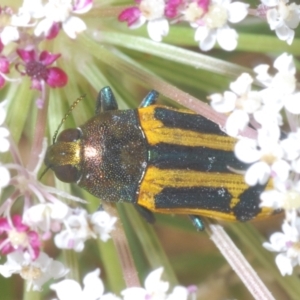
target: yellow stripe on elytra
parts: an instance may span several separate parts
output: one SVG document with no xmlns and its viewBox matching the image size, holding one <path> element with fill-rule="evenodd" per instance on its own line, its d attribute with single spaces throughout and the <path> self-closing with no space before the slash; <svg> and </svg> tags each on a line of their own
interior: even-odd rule
<svg viewBox="0 0 300 300">
<path fill-rule="evenodd" d="M 206 147 L 214 149 L 218 149 L 226 151 L 233 151 L 236 140 L 233 138 L 226 136 L 216 135 L 196 132 L 196 131 L 170 127 L 166 127 L 161 121 L 154 118 L 154 109 L 158 106 L 151 106 L 147 107 L 138 109 L 139 118 L 141 126 L 147 139 L 149 144 L 153 145 L 164 142 L 163 143 L 179 145 L 186 146 L 199 146 Z M 195 114 L 193 112 L 186 110 L 179 110 L 171 109 L 177 111 L 181 111 L 185 113 Z"/>
<path fill-rule="evenodd" d="M 237 197 L 246 190 L 249 186 L 245 183 L 242 175 L 227 173 L 211 173 L 187 170 L 169 169 L 159 169 L 149 165 L 140 186 L 137 203 L 142 206 L 152 211 L 162 213 L 189 214 L 201 215 L 221 220 L 234 221 L 236 218 L 233 213 L 225 213 L 207 209 L 185 208 L 155 208 L 155 196 L 162 192 L 165 187 L 181 188 L 184 187 L 211 187 L 227 189 L 232 196 L 230 207 L 233 208 L 241 200 Z M 256 219 L 264 218 L 269 215 L 274 211 L 268 208 L 263 208 L 261 213 L 256 216 Z"/>
<path fill-rule="evenodd" d="M 190 170 L 170 169 L 160 169 L 152 166 L 148 166 L 147 170 L 140 186 L 140 190 L 138 200 L 138 204 L 146 207 L 151 210 L 155 210 L 154 197 L 162 191 L 166 187 L 182 188 L 183 187 L 210 187 L 227 189 L 232 196 L 232 204 L 233 206 L 239 201 L 238 196 L 248 187 L 244 181 L 243 176 L 237 174 L 225 173 L 215 173 L 194 171 Z"/>
</svg>

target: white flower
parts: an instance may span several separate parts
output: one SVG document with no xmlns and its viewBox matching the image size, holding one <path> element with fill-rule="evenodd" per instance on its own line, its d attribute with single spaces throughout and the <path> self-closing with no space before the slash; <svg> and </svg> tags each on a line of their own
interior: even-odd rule
<svg viewBox="0 0 300 300">
<path fill-rule="evenodd" d="M 275 209 L 285 209 L 288 214 L 293 210 L 300 210 L 300 182 L 293 182 L 289 180 L 283 182 L 276 179 L 273 183 L 275 189 L 269 190 L 263 192 L 260 197 L 262 201 L 260 205 L 262 207 L 269 207 Z"/>
<path fill-rule="evenodd" d="M 300 251 L 299 226 L 300 222 L 299 218 L 295 220 L 294 225 L 291 225 L 285 221 L 282 226 L 283 233 L 277 232 L 271 235 L 270 239 L 270 243 L 264 243 L 263 246 L 268 250 L 274 252 L 280 252 L 276 258 L 276 263 L 282 275 L 291 275 L 293 271 L 293 267 L 300 264 Z"/>
<path fill-rule="evenodd" d="M 87 239 L 92 238 L 96 238 L 100 237 L 102 241 L 107 241 L 110 237 L 109 233 L 114 229 L 114 224 L 116 221 L 116 217 L 110 217 L 109 214 L 104 211 L 100 211 L 95 213 L 89 216 L 86 211 L 82 209 L 73 211 L 73 214 L 69 216 L 64 223 L 66 227 L 66 229 L 57 234 L 54 239 L 56 246 L 60 248 L 73 249 L 79 252 L 84 249 L 84 243 Z"/>
<path fill-rule="evenodd" d="M 264 5 L 268 7 L 266 15 L 271 30 L 275 30 L 277 36 L 280 40 L 287 41 L 288 44 L 291 45 L 293 41 L 295 33 L 293 29 L 297 28 L 299 24 L 300 18 L 300 6 L 294 3 L 288 4 L 289 0 L 260 0 Z"/>
<path fill-rule="evenodd" d="M 249 121 L 249 115 L 254 113 L 260 108 L 262 99 L 259 93 L 255 91 L 251 91 L 251 85 L 253 81 L 252 77 L 248 73 L 244 73 L 238 77 L 236 81 L 231 83 L 230 86 L 231 91 L 226 91 L 223 96 L 219 94 L 214 94 L 210 96 L 211 102 L 211 106 L 217 111 L 223 113 L 227 113 L 232 112 L 229 116 L 226 122 L 226 131 L 229 135 L 233 136 L 237 136 L 239 132 L 244 130 L 247 125 Z"/>
<path fill-rule="evenodd" d="M 69 249 L 73 249 L 79 252 L 84 249 L 84 243 L 89 237 L 89 232 L 88 215 L 86 211 L 82 209 L 74 211 L 72 215 L 68 216 L 64 223 L 66 227 L 66 229 L 57 234 L 54 239 L 55 244 L 58 248 Z"/>
<path fill-rule="evenodd" d="M 200 25 L 197 29 L 195 33 L 195 40 L 199 42 L 199 46 L 201 50 L 206 51 L 211 50 L 217 41 L 221 48 L 228 51 L 231 51 L 235 49 L 237 45 L 237 38 L 238 36 L 236 30 L 230 28 L 227 24 L 228 21 L 232 23 L 237 23 L 241 21 L 245 18 L 248 13 L 248 9 L 249 5 L 241 2 L 237 2 L 231 3 L 231 0 L 212 0 L 207 12 L 201 20 L 204 25 Z"/>
<path fill-rule="evenodd" d="M 130 29 L 135 29 L 140 27 L 147 22 L 147 30 L 149 35 L 152 40 L 159 42 L 162 40 L 162 37 L 167 35 L 169 31 L 169 24 L 164 14 L 165 12 L 165 0 L 141 0 L 137 7 L 132 7 L 128 8 L 121 12 L 119 16 L 119 21 L 127 21 L 128 25 Z"/>
<path fill-rule="evenodd" d="M 279 142 L 279 128 L 274 126 L 270 128 L 265 128 L 258 130 L 258 139 L 257 141 L 246 138 L 243 138 L 236 143 L 235 150 L 236 157 L 246 163 L 255 163 L 250 166 L 245 175 L 245 179 L 246 183 L 252 186 L 258 184 L 265 184 L 268 180 L 270 176 L 280 179 L 281 181 L 285 181 L 288 177 L 290 169 L 290 164 L 283 159 L 284 152 Z"/>
<path fill-rule="evenodd" d="M 55 261 L 46 254 L 41 252 L 39 256 L 36 260 L 32 261 L 29 254 L 16 251 L 7 255 L 7 262 L 0 266 L 0 274 L 5 277 L 9 277 L 13 274 L 20 274 L 21 277 L 26 280 L 28 285 L 28 289 L 32 288 L 34 290 L 41 290 L 41 287 L 44 283 L 52 278 L 56 279 L 65 276 L 69 271 L 64 267 L 62 263 Z"/>
<path fill-rule="evenodd" d="M 261 65 L 257 66 L 254 70 L 257 74 L 257 79 L 263 84 L 268 87 L 260 92 L 263 98 L 263 103 L 269 107 L 273 106 L 277 111 L 281 110 L 283 106 L 290 112 L 294 114 L 300 114 L 300 92 L 296 92 L 296 76 L 295 78 L 296 70 L 292 56 L 287 54 L 288 53 L 284 53 L 275 60 L 273 66 L 279 71 L 273 77 L 268 74 L 269 66 L 267 65 Z"/>
<path fill-rule="evenodd" d="M 97 211 L 91 215 L 90 220 L 93 230 L 100 238 L 104 242 L 108 240 L 110 237 L 109 233 L 113 230 L 114 230 L 114 224 L 116 223 L 117 219 L 116 217 L 111 217 L 107 212 L 103 211 Z"/>
<path fill-rule="evenodd" d="M 104 291 L 104 286 L 102 280 L 99 278 L 100 272 L 99 268 L 94 271 L 89 273 L 84 277 L 83 282 L 83 288 L 81 288 L 80 284 L 74 280 L 70 279 L 66 279 L 58 283 L 50 285 L 50 288 L 55 291 L 59 300 L 70 300 L 68 299 L 77 300 L 94 300 L 98 299 L 105 300 L 117 300 L 121 299 L 111 294 L 103 295 Z"/>
<path fill-rule="evenodd" d="M 51 231 L 55 232 L 59 230 L 61 224 L 65 219 L 68 215 L 71 209 L 61 201 L 57 200 L 52 203 L 42 203 L 32 206 L 25 211 L 23 217 L 23 222 L 28 225 L 32 228 L 38 228 L 47 234 Z"/>
<path fill-rule="evenodd" d="M 167 291 L 168 291 L 169 287 L 169 283 L 167 282 L 161 281 L 161 276 L 163 272 L 163 268 L 161 267 L 151 272 L 147 277 L 144 284 L 145 288 L 137 287 L 128 288 L 122 291 L 121 294 L 124 298 L 124 300 L 136 300 L 143 299 L 156 300 L 165 299 Z"/>
<path fill-rule="evenodd" d="M 39 22 L 34 31 L 35 36 L 40 36 L 42 33 L 47 36 L 50 32 L 52 28 L 55 24 L 62 23 L 62 28 L 69 37 L 75 39 L 77 34 L 85 30 L 86 30 L 86 25 L 81 19 L 71 14 L 82 14 L 88 12 L 92 7 L 92 0 L 83 0 L 79 1 L 71 0 L 49 0 L 45 5 L 43 10 L 44 12 L 43 19 Z"/>
</svg>

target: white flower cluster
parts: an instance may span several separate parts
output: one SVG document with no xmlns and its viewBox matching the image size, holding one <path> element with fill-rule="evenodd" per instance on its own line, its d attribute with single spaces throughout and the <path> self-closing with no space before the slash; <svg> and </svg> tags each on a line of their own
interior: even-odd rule
<svg viewBox="0 0 300 300">
<path fill-rule="evenodd" d="M 266 17 L 270 27 L 270 29 L 275 31 L 277 36 L 281 40 L 286 41 L 291 46 L 295 34 L 294 30 L 298 27 L 300 20 L 300 6 L 295 3 L 290 3 L 289 5 L 289 0 L 261 0 L 262 4 L 260 9 L 266 12 Z"/>
<path fill-rule="evenodd" d="M 2 28 L 0 26 L 0 39 L 4 46 L 14 41 L 18 41 L 21 37 L 22 32 L 19 28 L 34 28 L 34 32 L 35 36 L 40 36 L 43 34 L 48 38 L 52 38 L 56 36 L 61 27 L 69 37 L 74 39 L 78 33 L 86 30 L 86 24 L 79 18 L 75 15 L 85 13 L 92 8 L 93 0 L 83 0 L 79 1 L 71 0 L 50 0 L 46 2 L 42 0 L 24 0 L 17 14 L 11 14 L 10 21 L 7 25 Z"/>
<path fill-rule="evenodd" d="M 171 293 L 168 293 L 169 287 L 169 283 L 161 280 L 161 277 L 163 272 L 163 268 L 158 268 L 150 273 L 146 279 L 144 284 L 145 288 L 137 287 L 127 288 L 121 292 L 122 298 L 110 293 L 104 294 L 104 286 L 102 281 L 99 277 L 100 273 L 99 269 L 87 274 L 83 280 L 84 288 L 81 288 L 78 282 L 68 279 L 62 281 L 56 284 L 53 284 L 49 287 L 55 291 L 59 300 L 83 300 L 81 299 L 90 300 L 98 299 L 101 300 L 131 300 L 135 299 L 160 300 L 187 300 L 194 296 L 195 291 L 195 287 L 186 288 L 182 286 L 176 286 Z"/>
<path fill-rule="evenodd" d="M 248 74 L 243 74 L 234 82 L 230 84 L 231 91 L 227 91 L 223 94 L 214 94 L 210 96 L 212 106 L 216 111 L 228 114 L 228 118 L 225 126 L 228 134 L 238 138 L 235 148 L 235 154 L 242 161 L 250 165 L 245 174 L 245 180 L 248 185 L 265 184 L 271 179 L 273 184 L 273 189 L 264 191 L 261 196 L 261 207 L 268 207 L 274 209 L 283 209 L 286 213 L 286 218 L 282 233 L 276 233 L 271 238 L 271 243 L 265 244 L 267 249 L 280 252 L 276 259 L 277 264 L 282 274 L 291 274 L 293 266 L 300 264 L 300 225 L 300 180 L 300 128 L 298 119 L 300 112 L 300 94 L 296 78 L 296 70 L 292 56 L 284 53 L 275 60 L 273 66 L 277 71 L 274 76 L 269 75 L 269 65 L 260 65 L 255 68 L 256 78 L 264 88 L 259 91 L 250 90 L 254 79 Z M 257 129 L 257 136 L 256 140 L 240 136 L 248 124 Z M 291 132 L 286 135 L 282 128 L 283 122 L 282 114 L 285 114 Z M 288 261 L 290 263 L 282 263 Z"/>
<path fill-rule="evenodd" d="M 159 42 L 168 34 L 170 25 L 175 23 L 182 22 L 189 23 L 192 28 L 195 28 L 195 41 L 199 42 L 199 46 L 202 51 L 207 51 L 212 49 L 217 42 L 222 49 L 229 51 L 234 50 L 237 46 L 238 32 L 229 26 L 230 23 L 234 24 L 240 22 L 246 18 L 249 13 L 249 4 L 237 1 L 233 2 L 230 0 L 204 0 L 200 1 L 190 0 L 142 0 L 137 2 L 137 5 L 126 9 L 119 14 L 119 20 L 128 22 L 128 28 L 135 29 L 147 23 L 148 34 L 152 40 Z M 291 44 L 294 37 L 294 29 L 298 27 L 300 19 L 300 6 L 294 3 L 288 4 L 288 0 L 261 0 L 261 4 L 252 14 L 266 19 L 271 29 L 275 31 L 279 39 L 286 41 Z"/>
</svg>

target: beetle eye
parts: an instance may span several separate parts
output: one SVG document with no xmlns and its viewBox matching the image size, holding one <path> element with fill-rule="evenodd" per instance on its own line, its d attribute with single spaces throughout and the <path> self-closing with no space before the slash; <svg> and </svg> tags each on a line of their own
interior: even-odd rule
<svg viewBox="0 0 300 300">
<path fill-rule="evenodd" d="M 58 142 L 73 142 L 79 140 L 81 136 L 81 131 L 78 129 L 70 128 L 72 129 L 67 129 L 62 131 L 58 136 L 57 139 Z"/>
<path fill-rule="evenodd" d="M 67 183 L 77 182 L 80 178 L 81 176 L 80 172 L 75 166 L 71 165 L 63 165 L 61 166 L 56 166 L 52 168 L 55 173 L 56 177 L 60 180 Z"/>
</svg>

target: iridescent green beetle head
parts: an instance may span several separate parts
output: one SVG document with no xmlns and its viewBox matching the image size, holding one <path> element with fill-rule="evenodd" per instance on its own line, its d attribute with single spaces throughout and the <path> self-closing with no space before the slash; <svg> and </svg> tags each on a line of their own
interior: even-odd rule
<svg viewBox="0 0 300 300">
<path fill-rule="evenodd" d="M 64 182 L 70 183 L 79 181 L 81 176 L 80 161 L 81 163 L 81 142 L 82 132 L 80 128 L 76 128 L 67 129 L 63 131 L 58 135 L 58 131 L 76 105 L 85 97 L 82 96 L 73 103 L 68 111 L 65 115 L 57 129 L 53 137 L 53 144 L 48 147 L 45 157 L 44 162 L 47 168 L 42 174 L 41 177 L 45 174 L 48 169 L 52 169 L 58 179 Z"/>
<path fill-rule="evenodd" d="M 49 168 L 53 170 L 57 178 L 62 181 L 67 183 L 76 182 L 80 179 L 81 175 L 80 169 L 81 153 L 81 142 L 80 144 L 81 133 L 80 129 L 66 129 L 60 133 L 57 139 L 56 143 L 48 147 L 44 161 L 45 164 L 49 170 Z"/>
</svg>

